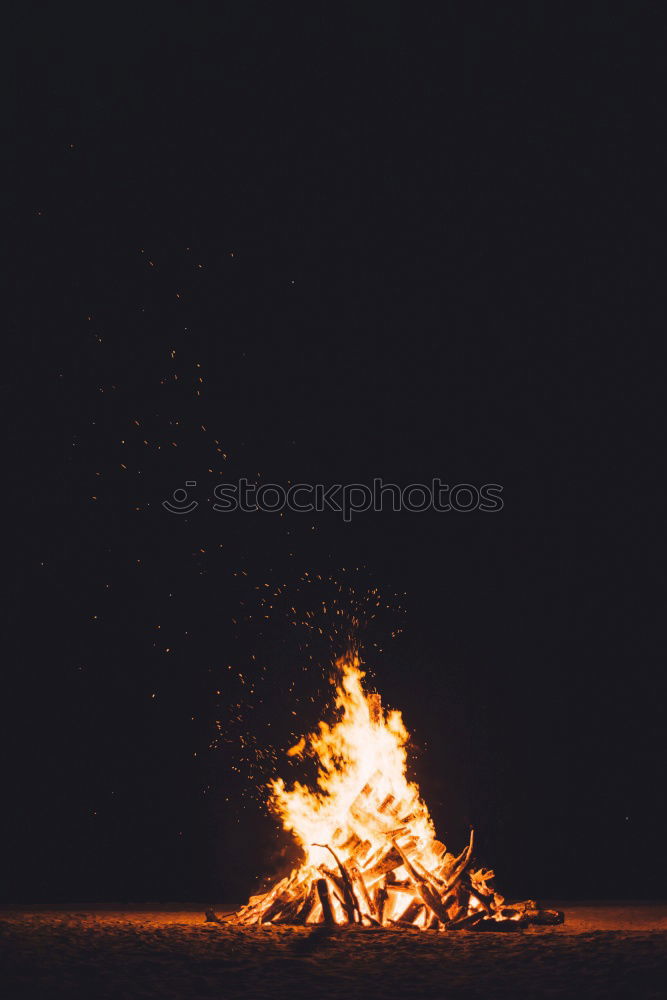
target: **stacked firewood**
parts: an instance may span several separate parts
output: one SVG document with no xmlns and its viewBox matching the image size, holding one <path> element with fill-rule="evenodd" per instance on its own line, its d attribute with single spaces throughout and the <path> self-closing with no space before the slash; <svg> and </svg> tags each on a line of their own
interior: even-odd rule
<svg viewBox="0 0 667 1000">
<path fill-rule="evenodd" d="M 436 930 L 518 930 L 529 924 L 556 924 L 564 920 L 561 911 L 541 909 L 533 900 L 509 903 L 493 887 L 494 871 L 471 866 L 474 839 L 472 830 L 468 845 L 455 857 L 440 841 L 417 836 L 411 825 L 414 817 L 388 794 L 371 815 L 364 807 L 371 801 L 371 787 L 367 784 L 352 805 L 345 827 L 335 831 L 330 843 L 311 845 L 324 860 L 314 864 L 312 860 L 291 872 L 266 893 L 252 897 L 247 904 L 227 919 L 240 924 L 314 924 L 431 929 Z"/>
</svg>

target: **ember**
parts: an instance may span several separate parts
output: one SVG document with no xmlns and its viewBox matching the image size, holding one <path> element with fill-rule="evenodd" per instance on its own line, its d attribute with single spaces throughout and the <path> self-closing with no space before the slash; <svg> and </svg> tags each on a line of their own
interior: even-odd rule
<svg viewBox="0 0 667 1000">
<path fill-rule="evenodd" d="M 293 757 L 310 751 L 318 761 L 317 786 L 314 791 L 299 783 L 288 790 L 281 778 L 271 783 L 271 805 L 304 850 L 303 863 L 265 894 L 255 896 L 228 920 L 245 924 L 311 924 L 415 927 L 422 929 L 517 930 L 529 923 L 560 923 L 564 916 L 558 911 L 540 909 L 533 900 L 509 903 L 493 887 L 494 871 L 473 866 L 473 830 L 465 848 L 455 856 L 436 838 L 434 826 L 416 785 L 406 779 L 406 745 L 408 737 L 400 711 L 384 712 L 378 695 L 364 692 L 359 656 L 351 653 L 337 661 L 336 706 L 341 716 L 333 726 L 321 721 L 319 731 L 302 740 L 289 752 Z"/>
</svg>

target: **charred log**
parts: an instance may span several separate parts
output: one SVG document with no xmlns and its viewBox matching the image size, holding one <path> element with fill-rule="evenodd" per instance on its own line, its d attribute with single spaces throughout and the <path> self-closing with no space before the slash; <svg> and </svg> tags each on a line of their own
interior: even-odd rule
<svg viewBox="0 0 667 1000">
<path fill-rule="evenodd" d="M 329 894 L 328 884 L 326 878 L 321 878 L 316 881 L 316 889 L 323 913 L 323 922 L 327 925 L 333 925 L 335 922 L 332 906 Z"/>
</svg>

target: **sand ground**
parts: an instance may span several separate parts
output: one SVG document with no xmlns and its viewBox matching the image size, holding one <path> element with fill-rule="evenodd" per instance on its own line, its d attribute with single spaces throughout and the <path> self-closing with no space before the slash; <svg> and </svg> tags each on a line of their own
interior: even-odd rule
<svg viewBox="0 0 667 1000">
<path fill-rule="evenodd" d="M 537 928 L 514 934 L 441 933 L 305 928 L 236 928 L 204 923 L 204 906 L 61 907 L 29 906 L 0 910 L 0 995 L 6 1000 L 84 997 L 93 1000 L 112 998 L 235 998 L 365 998 L 486 998 L 594 997 L 667 998 L 667 906 L 653 903 L 550 903 L 566 911 L 566 924 L 552 928 Z"/>
</svg>

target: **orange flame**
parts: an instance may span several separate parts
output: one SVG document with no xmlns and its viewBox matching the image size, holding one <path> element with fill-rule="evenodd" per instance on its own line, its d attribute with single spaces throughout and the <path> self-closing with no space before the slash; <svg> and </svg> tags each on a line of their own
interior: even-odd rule
<svg viewBox="0 0 667 1000">
<path fill-rule="evenodd" d="M 306 744 L 318 761 L 317 786 L 315 791 L 298 782 L 289 790 L 281 778 L 271 781 L 271 806 L 281 818 L 284 827 L 292 833 L 305 851 L 307 864 L 317 865 L 330 860 L 327 850 L 313 845 L 324 843 L 344 845 L 353 834 L 369 838 L 371 843 L 409 816 L 410 834 L 418 839 L 419 852 L 428 862 L 429 848 L 435 838 L 435 831 L 426 806 L 421 799 L 417 786 L 406 778 L 406 745 L 409 738 L 400 711 L 383 712 L 378 695 L 367 695 L 361 685 L 365 673 L 360 668 L 361 661 L 356 653 L 349 653 L 336 662 L 339 678 L 336 688 L 335 705 L 342 715 L 334 725 L 319 722 L 319 729 L 289 752 L 302 752 Z M 349 853 L 341 845 L 340 854 L 345 861 Z M 363 803 L 356 801 L 367 788 Z"/>
<path fill-rule="evenodd" d="M 256 896 L 229 918 L 239 923 L 358 924 L 381 926 L 404 925 L 441 930 L 470 928 L 495 929 L 499 924 L 558 923 L 563 919 L 558 911 L 541 911 L 533 900 L 508 905 L 491 885 L 494 871 L 470 867 L 474 835 L 459 856 L 452 855 L 435 837 L 434 826 L 416 785 L 406 778 L 408 734 L 399 711 L 384 712 L 378 695 L 365 693 L 362 683 L 364 676 L 357 653 L 351 653 L 337 660 L 338 677 L 334 702 L 340 715 L 333 726 L 321 721 L 317 731 L 302 739 L 287 752 L 291 758 L 309 752 L 317 761 L 316 787 L 312 789 L 298 782 L 288 789 L 281 778 L 270 782 L 270 804 L 303 849 L 305 857 L 301 864 L 266 893 Z"/>
</svg>

